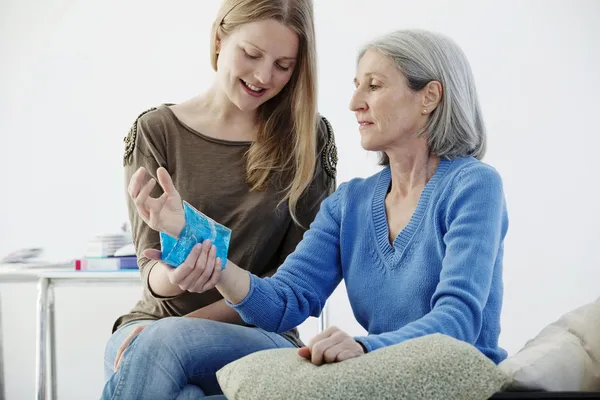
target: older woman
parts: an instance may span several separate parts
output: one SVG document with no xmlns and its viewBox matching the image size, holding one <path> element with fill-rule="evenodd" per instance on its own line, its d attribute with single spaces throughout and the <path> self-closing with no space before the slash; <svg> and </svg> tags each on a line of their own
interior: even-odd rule
<svg viewBox="0 0 600 400">
<path fill-rule="evenodd" d="M 485 130 L 469 63 L 457 45 L 446 37 L 425 31 L 403 30 L 385 35 L 366 45 L 359 55 L 354 92 L 350 105 L 359 125 L 361 144 L 366 150 L 380 152 L 383 170 L 367 179 L 354 179 L 343 184 L 322 203 L 319 213 L 295 251 L 271 278 L 260 278 L 228 261 L 221 271 L 222 262 L 206 254 L 189 256 L 202 261 L 195 267 L 206 268 L 218 276 L 216 287 L 246 322 L 271 332 L 283 332 L 300 324 L 310 316 L 318 316 L 329 296 L 343 278 L 355 317 L 368 332 L 368 336 L 352 337 L 336 328 L 330 328 L 313 339 L 309 345 L 298 352 L 316 364 L 338 362 L 413 338 L 433 333 L 442 333 L 471 344 L 497 364 L 504 359 L 507 353 L 498 345 L 503 288 L 502 277 L 503 244 L 508 224 L 501 178 L 496 170 L 480 161 L 485 151 Z M 167 234 L 182 240 L 195 227 L 182 224 Z M 139 341 L 162 335 L 159 321 L 140 336 Z M 159 209 L 157 219 L 175 219 L 181 217 Z M 146 254 L 152 258 L 160 258 L 160 251 L 150 250 Z M 145 198 L 135 202 L 144 208 Z"/>
</svg>

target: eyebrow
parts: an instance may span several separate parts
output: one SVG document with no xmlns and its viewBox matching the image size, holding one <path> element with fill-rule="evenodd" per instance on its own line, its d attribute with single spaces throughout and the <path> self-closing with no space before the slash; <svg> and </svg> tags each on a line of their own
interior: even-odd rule
<svg viewBox="0 0 600 400">
<path fill-rule="evenodd" d="M 381 75 L 376 73 L 370 72 L 366 73 L 365 72 L 364 76 L 369 79 L 374 79 L 372 78 L 383 80 L 382 78 L 385 78 Z M 355 77 L 353 80 L 354 84 L 357 85 L 358 85 L 358 79 Z M 379 77 L 381 78 L 378 78 Z"/>
<path fill-rule="evenodd" d="M 263 53 L 267 53 L 266 51 L 262 49 L 258 46 L 250 42 L 246 41 L 243 42 L 249 45 L 254 47 Z M 296 58 L 294 57 L 281 57 L 277 59 L 286 60 L 296 60 Z"/>
</svg>

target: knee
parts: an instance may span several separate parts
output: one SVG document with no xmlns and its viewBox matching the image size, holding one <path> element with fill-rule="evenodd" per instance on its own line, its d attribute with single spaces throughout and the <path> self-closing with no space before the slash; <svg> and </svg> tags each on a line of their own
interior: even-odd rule
<svg viewBox="0 0 600 400">
<path fill-rule="evenodd" d="M 142 347 L 150 351 L 160 351 L 160 349 L 165 347 L 171 349 L 175 349 L 185 344 L 185 341 L 182 335 L 185 323 L 184 319 L 179 317 L 168 317 L 156 321 L 142 331 L 137 339 L 138 342 L 137 347 Z"/>
</svg>

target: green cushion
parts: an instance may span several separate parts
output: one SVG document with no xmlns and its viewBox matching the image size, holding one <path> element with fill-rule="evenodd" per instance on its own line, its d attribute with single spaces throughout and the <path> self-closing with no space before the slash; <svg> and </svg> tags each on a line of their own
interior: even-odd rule
<svg viewBox="0 0 600 400">
<path fill-rule="evenodd" d="M 473 346 L 442 334 L 433 334 L 374 351 L 363 356 L 337 363 L 317 366 L 298 356 L 297 349 L 275 349 L 254 353 L 227 365 L 217 372 L 217 377 L 222 390 L 229 400 L 273 399 L 313 399 L 429 399 L 486 399 L 504 388 L 508 380 L 496 365 Z"/>
</svg>

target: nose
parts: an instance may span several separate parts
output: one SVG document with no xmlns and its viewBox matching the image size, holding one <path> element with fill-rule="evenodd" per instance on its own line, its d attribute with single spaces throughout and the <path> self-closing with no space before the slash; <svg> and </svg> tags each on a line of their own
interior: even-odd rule
<svg viewBox="0 0 600 400">
<path fill-rule="evenodd" d="M 352 96 L 349 105 L 349 109 L 354 112 L 360 111 L 364 111 L 368 110 L 368 106 L 362 94 L 359 90 L 356 90 Z"/>
<path fill-rule="evenodd" d="M 265 62 L 260 64 L 255 71 L 254 76 L 258 81 L 261 85 L 266 85 L 271 81 L 272 75 L 272 66 Z"/>
</svg>

